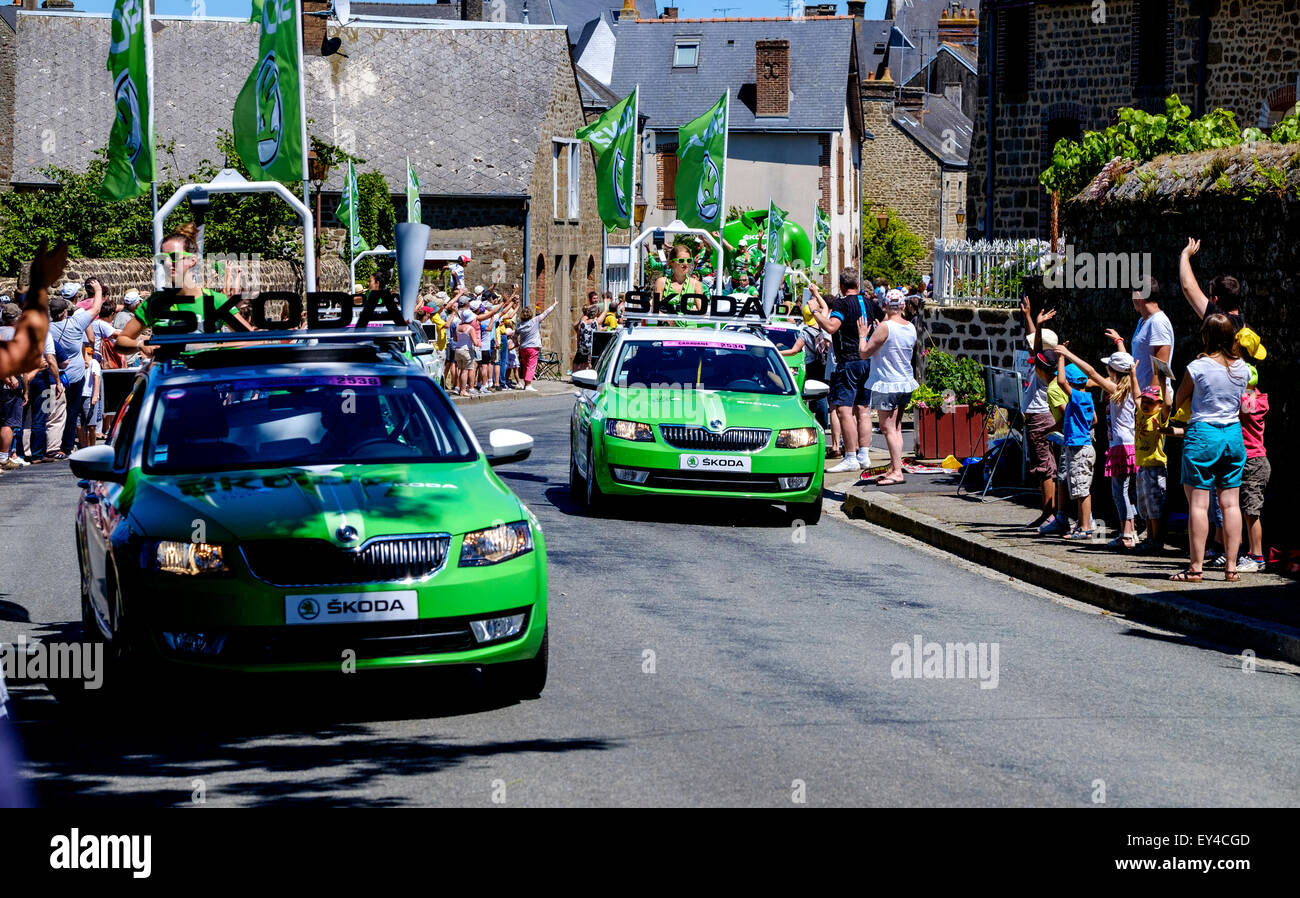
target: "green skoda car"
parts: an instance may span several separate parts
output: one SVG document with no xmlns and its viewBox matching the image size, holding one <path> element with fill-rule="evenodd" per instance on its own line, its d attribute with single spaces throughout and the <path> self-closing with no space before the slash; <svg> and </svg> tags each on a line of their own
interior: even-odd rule
<svg viewBox="0 0 1300 898">
<path fill-rule="evenodd" d="M 825 436 L 803 401 L 827 394 L 827 385 L 810 380 L 801 393 L 786 362 L 763 331 L 634 326 L 622 331 L 602 355 L 596 370 L 573 372 L 573 383 L 582 389 L 572 412 L 570 434 L 570 491 L 586 509 L 597 511 L 613 496 L 662 495 L 729 497 L 785 504 L 792 517 L 813 524 L 821 517 Z"/>
<path fill-rule="evenodd" d="M 354 335 L 347 344 L 307 341 L 188 352 L 145 368 L 113 422 L 110 443 L 79 450 L 70 461 L 82 489 L 75 525 L 85 638 L 105 642 L 110 666 L 138 662 L 242 672 L 301 672 L 472 665 L 518 698 L 537 697 L 545 686 L 548 662 L 546 550 L 538 520 L 496 475 L 492 466 L 528 457 L 533 440 L 517 431 L 493 430 L 486 450 L 437 384 L 402 355 L 401 333 L 393 343 Z"/>
</svg>

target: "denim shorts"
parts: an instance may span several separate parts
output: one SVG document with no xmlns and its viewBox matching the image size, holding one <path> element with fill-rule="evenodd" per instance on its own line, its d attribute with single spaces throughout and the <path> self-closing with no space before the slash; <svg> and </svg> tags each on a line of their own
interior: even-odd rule
<svg viewBox="0 0 1300 898">
<path fill-rule="evenodd" d="M 910 401 L 912 393 L 906 392 L 880 392 L 873 390 L 870 396 L 870 404 L 871 408 L 883 411 L 891 411 L 901 408 L 905 408 Z"/>
<path fill-rule="evenodd" d="M 1184 485 L 1205 490 L 1237 488 L 1241 486 L 1246 457 L 1240 422 L 1221 425 L 1200 421 L 1190 425 L 1185 435 L 1180 479 Z"/>
<path fill-rule="evenodd" d="M 865 387 L 870 373 L 870 360 L 854 359 L 843 362 L 838 366 L 832 376 L 830 402 L 833 407 L 869 406 L 871 391 Z"/>
</svg>

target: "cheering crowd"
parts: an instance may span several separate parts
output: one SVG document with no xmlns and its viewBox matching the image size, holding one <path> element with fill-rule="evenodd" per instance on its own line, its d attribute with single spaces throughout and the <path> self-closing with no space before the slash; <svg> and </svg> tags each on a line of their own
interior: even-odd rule
<svg viewBox="0 0 1300 898">
<path fill-rule="evenodd" d="M 1201 321 L 1198 353 L 1175 388 L 1169 367 L 1175 343 L 1174 327 L 1161 307 L 1161 286 L 1151 278 L 1148 291 L 1135 291 L 1131 298 L 1139 320 L 1129 343 L 1113 328 L 1104 332 L 1114 349 L 1096 369 L 1044 325 L 1056 318 L 1054 309 L 1032 313 L 1027 298 L 1022 306 L 1032 352 L 1022 403 L 1033 473 L 1042 476 L 1042 512 L 1034 524 L 1042 535 L 1058 535 L 1067 540 L 1092 540 L 1095 534 L 1090 498 L 1097 459 L 1093 433 L 1100 419 L 1092 391 L 1099 390 L 1106 419 L 1102 476 L 1107 477 L 1120 523 L 1110 547 L 1160 555 L 1165 545 L 1168 441 L 1181 440 L 1181 466 L 1177 473 L 1188 500 L 1189 563 L 1170 580 L 1201 582 L 1206 567 L 1223 569 L 1226 581 L 1237 581 L 1241 572 L 1261 571 L 1265 563 L 1261 516 L 1271 469 L 1264 444 L 1265 418 L 1270 407 L 1253 363 L 1268 355 L 1243 315 L 1241 285 L 1233 276 L 1217 275 L 1203 291 L 1191 265 L 1200 241 L 1189 240 L 1179 261 L 1180 289 Z M 1137 543 L 1139 521 L 1145 530 L 1143 542 Z"/>
</svg>

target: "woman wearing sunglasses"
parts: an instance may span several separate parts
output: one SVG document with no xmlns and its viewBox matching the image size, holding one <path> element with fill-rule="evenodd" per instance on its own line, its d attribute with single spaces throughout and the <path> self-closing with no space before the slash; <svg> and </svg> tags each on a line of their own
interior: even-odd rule
<svg viewBox="0 0 1300 898">
<path fill-rule="evenodd" d="M 676 300 L 684 294 L 704 294 L 702 282 L 693 273 L 693 254 L 689 245 L 678 243 L 672 248 L 667 275 L 659 276 L 654 285 L 653 290 L 657 302 L 663 300 L 673 303 L 673 308 L 679 310 Z"/>
<path fill-rule="evenodd" d="M 136 307 L 134 315 L 117 334 L 117 347 L 143 351 L 147 355 L 152 355 L 152 348 L 144 345 L 141 335 L 146 328 L 152 328 L 160 321 L 170 320 L 172 311 L 191 311 L 197 318 L 199 331 L 203 327 L 204 295 L 210 295 L 218 307 L 228 300 L 226 293 L 203 288 L 196 270 L 200 262 L 197 250 L 197 226 L 187 222 L 165 237 L 160 247 L 168 279 L 168 286 L 179 287 L 179 294 L 174 297 L 167 315 L 159 314 L 162 294 L 156 292 Z M 255 329 L 236 312 L 235 318 L 248 330 Z"/>
</svg>

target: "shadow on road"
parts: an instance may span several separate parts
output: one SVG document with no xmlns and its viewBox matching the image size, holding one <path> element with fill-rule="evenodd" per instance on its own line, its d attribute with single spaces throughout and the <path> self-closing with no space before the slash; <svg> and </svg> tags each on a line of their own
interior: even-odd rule
<svg viewBox="0 0 1300 898">
<path fill-rule="evenodd" d="M 12 690 L 30 778 L 42 806 L 188 806 L 198 785 L 244 805 L 311 806 L 391 806 L 420 804 L 418 786 L 399 789 L 404 797 L 375 796 L 380 787 L 389 792 L 392 777 L 420 777 L 499 755 L 605 750 L 616 746 L 604 739 L 576 738 L 473 742 L 447 727 L 440 732 L 439 721 L 501 709 L 513 703 L 485 686 L 474 670 L 367 672 L 350 675 L 282 678 L 234 677 L 172 684 L 163 691 L 146 690 L 119 698 L 87 691 L 72 683 L 21 684 Z M 413 727 L 386 725 L 399 721 L 423 721 Z"/>
<path fill-rule="evenodd" d="M 627 522 L 662 523 L 696 526 L 790 528 L 791 519 L 783 504 L 766 503 L 761 500 L 743 500 L 707 497 L 669 496 L 660 497 L 618 496 L 605 499 L 617 511 L 609 511 L 602 515 L 590 515 L 570 496 L 567 484 L 552 486 L 546 492 L 546 499 L 562 514 L 572 517 L 585 517 L 595 520 L 610 516 Z"/>
</svg>

